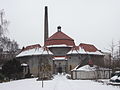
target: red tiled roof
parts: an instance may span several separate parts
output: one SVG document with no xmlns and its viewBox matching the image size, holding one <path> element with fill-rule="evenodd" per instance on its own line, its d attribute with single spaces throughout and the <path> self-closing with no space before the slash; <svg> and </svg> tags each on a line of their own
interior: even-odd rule
<svg viewBox="0 0 120 90">
<path fill-rule="evenodd" d="M 36 45 L 32 45 L 24 47 L 23 47 L 22 51 L 23 51 L 36 48 L 40 48 L 41 46 L 38 44 L 34 44 Z"/>
<path fill-rule="evenodd" d="M 73 46 L 75 45 L 74 42 L 75 41 L 64 33 L 60 31 L 57 32 L 50 37 L 49 37 L 45 43 L 46 46 L 51 45 L 58 45 L 63 44 Z"/>
<path fill-rule="evenodd" d="M 90 52 L 96 52 L 98 50 L 94 45 L 81 43 L 79 46 L 85 50 L 87 53 L 87 51 Z"/>
<path fill-rule="evenodd" d="M 54 33 L 52 36 L 47 39 L 48 40 L 59 39 L 63 39 L 74 40 L 67 35 L 61 31 L 57 31 L 59 32 Z"/>
</svg>

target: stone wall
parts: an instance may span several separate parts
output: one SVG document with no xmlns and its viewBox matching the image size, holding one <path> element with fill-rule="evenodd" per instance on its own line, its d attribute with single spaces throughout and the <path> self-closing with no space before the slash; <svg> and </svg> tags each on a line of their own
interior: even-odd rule
<svg viewBox="0 0 120 90">
<path fill-rule="evenodd" d="M 47 63 L 49 64 L 52 65 L 52 63 L 51 60 L 50 60 L 51 58 L 49 56 L 44 56 L 44 57 L 39 55 L 39 56 L 25 56 L 25 57 L 20 57 L 16 59 L 19 60 L 21 64 L 24 63 L 28 64 L 30 70 L 30 73 L 33 74 L 35 77 L 39 75 L 39 71 L 40 71 L 40 65 L 41 65 L 41 63 L 44 63 L 47 64 Z M 49 60 L 46 60 L 46 58 L 45 57 L 48 57 L 49 58 Z M 53 71 L 50 71 L 50 73 Z M 42 59 L 41 57 L 43 57 Z M 51 68 L 52 68 L 52 67 Z M 51 69 L 52 70 L 52 69 Z"/>
</svg>

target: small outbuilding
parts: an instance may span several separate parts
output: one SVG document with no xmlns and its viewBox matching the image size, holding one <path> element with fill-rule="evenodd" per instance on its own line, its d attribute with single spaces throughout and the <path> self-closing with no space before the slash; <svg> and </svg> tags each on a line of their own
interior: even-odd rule
<svg viewBox="0 0 120 90">
<path fill-rule="evenodd" d="M 99 66 L 93 65 L 93 67 L 92 67 L 88 65 L 85 65 L 79 68 L 77 68 L 78 66 L 72 70 L 71 71 L 71 78 L 74 79 L 81 79 L 86 80 L 99 79 L 107 79 L 111 77 L 112 70 L 111 69 L 101 68 L 97 67 Z"/>
</svg>

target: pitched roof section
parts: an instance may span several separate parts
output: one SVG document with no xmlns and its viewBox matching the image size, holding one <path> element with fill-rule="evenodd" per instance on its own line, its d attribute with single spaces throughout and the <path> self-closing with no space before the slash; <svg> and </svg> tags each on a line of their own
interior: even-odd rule
<svg viewBox="0 0 120 90">
<path fill-rule="evenodd" d="M 40 44 L 34 44 L 36 45 L 32 45 L 25 47 L 23 47 L 22 51 L 24 51 L 36 48 L 41 48 Z"/>
<path fill-rule="evenodd" d="M 46 46 L 53 45 L 59 45 L 64 44 L 70 46 L 74 46 L 75 45 L 74 40 L 64 33 L 60 31 L 57 32 L 50 37 L 49 37 L 45 43 Z"/>
<path fill-rule="evenodd" d="M 63 39 L 74 40 L 67 35 L 61 31 L 57 31 L 59 32 L 54 33 L 52 36 L 47 39 L 48 40 L 59 39 Z"/>
<path fill-rule="evenodd" d="M 81 43 L 79 46 L 76 46 L 71 49 L 67 54 L 84 54 L 97 55 L 105 55 L 93 45 L 89 44 L 85 44 Z"/>
<path fill-rule="evenodd" d="M 95 52 L 99 50 L 94 46 L 94 45 L 81 43 L 79 46 L 87 52 Z"/>
<path fill-rule="evenodd" d="M 34 45 L 28 46 L 27 47 L 22 49 L 22 51 L 15 57 L 22 57 L 26 56 L 39 55 L 49 55 L 47 54 L 51 55 L 53 54 L 49 51 L 50 50 L 46 48 L 48 47 L 42 47 L 38 44 Z"/>
</svg>

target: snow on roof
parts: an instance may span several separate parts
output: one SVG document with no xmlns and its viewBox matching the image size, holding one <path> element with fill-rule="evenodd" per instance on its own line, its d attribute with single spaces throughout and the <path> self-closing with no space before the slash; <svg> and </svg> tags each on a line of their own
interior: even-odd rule
<svg viewBox="0 0 120 90">
<path fill-rule="evenodd" d="M 78 54 L 78 51 L 76 50 L 71 50 L 66 54 Z"/>
<path fill-rule="evenodd" d="M 52 55 L 52 52 L 47 49 L 48 50 L 44 50 L 42 53 L 42 55 L 47 55 L 48 54 Z"/>
<path fill-rule="evenodd" d="M 104 55 L 104 54 L 98 51 L 94 52 L 85 52 L 84 49 L 79 49 L 81 50 L 72 50 L 67 53 L 68 54 L 85 54 L 98 55 Z"/>
<path fill-rule="evenodd" d="M 72 71 L 95 71 L 95 69 L 96 71 L 95 66 L 91 67 L 89 65 L 85 65 L 77 69 L 78 66 L 73 69 Z"/>
<path fill-rule="evenodd" d="M 86 54 L 99 55 L 104 55 L 104 54 L 95 48 L 93 51 L 91 47 L 90 46 L 91 49 L 87 51 L 87 49 L 90 47 L 86 47 L 88 48 L 86 49 L 80 46 L 75 46 L 77 47 L 72 47 L 74 48 L 70 50 L 67 54 Z M 95 51 L 95 49 L 96 49 L 96 50 Z"/>
<path fill-rule="evenodd" d="M 98 55 L 105 55 L 99 51 L 95 51 L 97 52 L 86 52 L 87 54 Z"/>
<path fill-rule="evenodd" d="M 50 45 L 46 47 L 74 47 L 69 45 L 64 44 L 60 44 L 58 45 Z"/>
<path fill-rule="evenodd" d="M 16 56 L 17 57 L 29 56 L 34 55 L 40 55 L 43 50 L 40 48 L 32 48 L 34 49 L 30 49 L 22 51 L 21 53 Z"/>
<path fill-rule="evenodd" d="M 113 69 L 99 67 L 97 65 L 93 65 L 93 67 L 90 67 L 90 65 L 85 65 L 79 68 L 78 67 L 79 65 L 75 67 L 72 71 L 89 71 L 102 70 L 111 70 Z M 77 70 L 77 68 L 78 68 L 78 69 Z"/>
<path fill-rule="evenodd" d="M 56 56 L 58 57 L 54 57 L 53 60 L 66 60 L 68 59 L 64 56 Z"/>
<path fill-rule="evenodd" d="M 19 57 L 28 56 L 37 55 L 41 55 L 52 54 L 49 50 L 44 48 L 45 47 L 35 47 L 35 48 L 24 50 L 19 54 L 15 57 Z"/>
<path fill-rule="evenodd" d="M 40 44 L 34 44 L 36 45 L 31 45 L 24 47 L 23 47 L 22 51 L 23 51 L 36 48 L 41 48 Z"/>
</svg>

